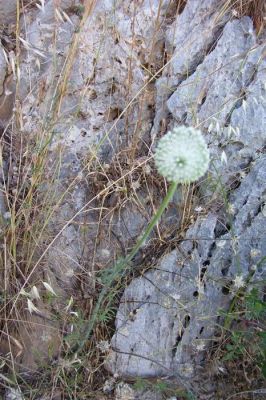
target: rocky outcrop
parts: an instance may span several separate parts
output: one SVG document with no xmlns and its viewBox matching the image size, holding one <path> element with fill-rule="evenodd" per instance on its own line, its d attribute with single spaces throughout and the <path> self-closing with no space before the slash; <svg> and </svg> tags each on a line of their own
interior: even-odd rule
<svg viewBox="0 0 266 400">
<path fill-rule="evenodd" d="M 164 121 L 169 120 L 169 126 L 179 123 L 198 126 L 204 131 L 213 157 L 209 175 L 200 186 L 200 194 L 209 201 L 208 212 L 203 204 L 204 216 L 198 217 L 196 223 L 189 228 L 185 239 L 178 248 L 162 258 L 155 268 L 132 281 L 123 294 L 116 319 L 116 331 L 111 341 L 112 349 L 106 365 L 109 370 L 123 377 L 152 377 L 161 376 L 182 384 L 200 399 L 213 399 L 214 393 L 222 398 L 206 363 L 206 353 L 223 323 L 220 310 L 227 310 L 236 291 L 239 276 L 246 283 L 249 279 L 262 280 L 266 269 L 259 262 L 265 255 L 266 244 L 263 229 L 265 218 L 264 206 L 266 189 L 265 182 L 266 159 L 263 154 L 266 141 L 266 95 L 264 82 L 266 77 L 265 46 L 256 36 L 251 19 L 247 17 L 226 22 L 226 14 L 217 29 L 208 29 L 208 35 L 202 34 L 206 26 L 210 27 L 217 18 L 215 8 L 208 9 L 208 13 L 199 11 L 207 8 L 205 2 L 188 1 L 184 10 L 167 32 L 166 41 L 168 48 L 172 36 L 172 60 L 164 74 L 157 82 L 157 109 L 152 134 L 156 136 L 163 132 Z M 191 41 L 191 52 L 180 54 L 180 48 Z"/>
<path fill-rule="evenodd" d="M 224 232 L 221 219 L 212 213 L 200 218 L 187 232 L 186 240 L 181 243 L 180 247 L 164 257 L 156 267 L 133 281 L 126 289 L 121 300 L 116 320 L 116 332 L 112 339 L 112 351 L 107 365 L 110 370 L 124 377 L 142 377 L 153 378 L 159 376 L 175 379 L 192 391 L 203 394 L 208 389 L 212 394 L 214 389 L 210 379 L 200 382 L 200 369 L 204 367 L 205 353 L 222 323 L 220 310 L 226 311 L 237 289 L 234 285 L 236 276 L 241 276 L 245 282 L 255 268 L 253 280 L 262 280 L 265 275 L 265 269 L 258 263 L 265 254 L 266 238 L 264 233 L 265 215 L 263 208 L 266 190 L 265 180 L 266 176 L 266 158 L 264 157 L 255 163 L 250 172 L 229 200 L 234 213 L 230 228 Z"/>
<path fill-rule="evenodd" d="M 206 353 L 224 321 L 219 310 L 227 310 L 239 283 L 243 281 L 261 280 L 265 273 L 260 261 L 265 254 L 266 159 L 264 154 L 266 141 L 266 77 L 265 44 L 257 37 L 250 16 L 239 18 L 223 8 L 218 0 L 189 0 L 176 10 L 177 3 L 168 0 L 140 1 L 108 0 L 86 2 L 94 5 L 86 20 L 82 19 L 84 3 L 77 0 L 49 0 L 36 6 L 30 5 L 23 15 L 19 69 L 12 70 L 13 52 L 0 53 L 0 119 L 6 127 L 13 110 L 15 89 L 17 119 L 14 125 L 24 140 L 31 144 L 31 162 L 26 174 L 26 181 L 34 182 L 36 171 L 43 170 L 34 189 L 43 201 L 36 204 L 36 221 L 44 206 L 46 218 L 40 220 L 37 228 L 32 224 L 35 249 L 27 266 L 31 279 L 19 283 L 28 293 L 34 283 L 42 296 L 34 301 L 41 314 L 25 315 L 23 326 L 18 326 L 22 348 L 19 361 L 24 368 L 37 369 L 40 360 L 57 354 L 65 333 L 54 315 L 63 315 L 68 311 L 69 299 L 78 292 L 85 291 L 82 296 L 90 297 L 96 294 L 96 271 L 110 267 L 115 259 L 125 253 L 142 231 L 160 201 L 162 190 L 150 162 L 153 148 L 161 134 L 177 124 L 195 125 L 203 131 L 211 152 L 212 160 L 209 172 L 197 186 L 193 200 L 197 207 L 188 231 L 177 240 L 179 245 L 155 263 L 155 267 L 132 281 L 124 291 L 116 317 L 116 331 L 111 341 L 111 351 L 106 361 L 106 368 L 118 378 L 162 378 L 185 387 L 200 399 L 213 399 L 213 393 L 219 394 L 206 363 Z M 180 202 L 180 191 L 158 227 L 158 234 L 163 242 L 173 237 L 182 223 L 176 204 Z M 125 383 L 116 387 L 115 395 L 118 400 L 160 398 L 161 394 L 138 392 Z M 15 1 L 0 1 L 0 23 L 15 23 Z M 49 281 L 57 295 L 47 307 L 41 281 Z"/>
<path fill-rule="evenodd" d="M 9 24 L 15 24 L 16 22 L 17 5 L 17 1 L 16 0 L 4 1 L 6 0 L 1 0 L 0 3 L 0 26 L 1 28 L 8 25 Z"/>
</svg>

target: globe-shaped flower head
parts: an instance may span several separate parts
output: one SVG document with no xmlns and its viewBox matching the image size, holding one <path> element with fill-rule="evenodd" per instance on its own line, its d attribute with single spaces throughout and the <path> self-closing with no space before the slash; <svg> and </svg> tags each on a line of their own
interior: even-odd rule
<svg viewBox="0 0 266 400">
<path fill-rule="evenodd" d="M 163 176 L 170 182 L 189 183 L 197 180 L 204 175 L 208 168 L 209 162 L 209 151 L 202 135 L 200 131 L 192 127 L 179 126 L 175 128 L 163 136 L 159 141 L 155 154 L 155 163 L 159 173 Z"/>
</svg>

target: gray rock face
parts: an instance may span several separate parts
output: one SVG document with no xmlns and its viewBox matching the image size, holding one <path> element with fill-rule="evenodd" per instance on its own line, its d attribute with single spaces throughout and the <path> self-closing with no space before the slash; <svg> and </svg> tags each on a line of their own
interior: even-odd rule
<svg viewBox="0 0 266 400">
<path fill-rule="evenodd" d="M 169 52 L 174 48 L 173 58 L 171 64 L 172 72 L 174 76 L 179 77 L 186 75 L 198 65 L 200 61 L 202 61 L 210 46 L 216 38 L 217 33 L 228 19 L 229 15 L 221 13 L 221 2 L 218 0 L 205 0 L 201 1 L 195 0 L 189 0 L 183 12 L 179 15 L 177 17 L 166 33 L 166 45 Z"/>
<path fill-rule="evenodd" d="M 183 85 L 179 86 L 187 78 L 204 59 L 211 46 L 214 46 L 219 37 L 219 32 L 226 22 L 230 19 L 230 15 L 221 10 L 221 2 L 214 0 L 205 0 L 201 1 L 193 0 L 188 0 L 182 13 L 178 14 L 175 20 L 166 31 L 165 38 L 165 46 L 170 60 L 163 70 L 162 76 L 156 82 L 156 112 L 153 125 L 152 134 L 155 136 L 165 132 L 166 128 L 166 121 L 168 117 L 169 110 L 167 108 L 166 103 L 169 98 L 177 88 L 181 89 Z"/>
<path fill-rule="evenodd" d="M 266 78 L 265 44 L 258 44 L 250 18 L 245 17 L 239 20 L 233 20 L 226 24 L 214 50 L 204 58 L 203 62 L 199 64 L 195 72 L 179 85 L 167 102 L 168 109 L 176 121 L 188 124 L 197 125 L 206 132 L 206 136 L 212 155 L 213 163 L 210 169 L 214 175 L 219 175 L 222 182 L 227 183 L 237 173 L 247 166 L 251 160 L 256 158 L 257 154 L 265 146 L 266 140 L 266 95 L 264 82 Z M 220 157 L 227 157 L 223 161 Z"/>
<path fill-rule="evenodd" d="M 266 185 L 266 157 L 259 159 L 241 185 L 230 198 L 231 207 L 234 211 L 231 228 L 225 233 L 221 232 L 219 221 L 216 215 L 211 214 L 199 219 L 187 232 L 186 239 L 179 248 L 164 257 L 156 268 L 133 280 L 124 292 L 116 318 L 116 332 L 112 339 L 112 351 L 107 363 L 107 368 L 123 377 L 150 377 L 162 376 L 176 379 L 190 390 L 194 390 L 202 396 L 214 390 L 211 380 L 206 379 L 199 384 L 201 374 L 200 369 L 204 364 L 205 350 L 213 339 L 220 323 L 219 310 L 226 310 L 237 288 L 236 275 L 246 280 L 252 269 L 266 253 L 265 216 L 262 207 L 265 201 Z M 260 266 L 255 273 L 255 279 L 262 279 L 265 269 Z"/>
<path fill-rule="evenodd" d="M 5 78 L 6 76 L 6 67 L 7 67 L 5 58 L 4 56 L 2 47 L 0 47 L 0 96 L 1 96 L 4 90 L 4 86 L 3 88 Z"/>
<path fill-rule="evenodd" d="M 17 4 L 17 0 L 11 0 L 7 1 L 5 0 L 1 0 L 0 3 L 0 27 L 11 23 L 16 23 L 16 16 Z"/>
<path fill-rule="evenodd" d="M 256 40 L 251 21 L 247 16 L 239 20 L 230 21 L 226 24 L 221 37 L 213 51 L 205 57 L 204 61 L 199 65 L 194 73 L 180 85 L 167 102 L 168 108 L 176 120 L 191 124 L 200 123 L 204 126 L 208 127 L 210 123 L 209 118 L 216 117 L 220 123 L 225 122 L 227 117 L 241 94 L 241 90 L 246 86 L 254 71 L 250 71 L 250 77 L 243 73 L 246 58 L 248 53 L 256 45 Z"/>
<path fill-rule="evenodd" d="M 174 251 L 162 258 L 157 267 L 131 282 L 124 292 L 116 318 L 116 332 L 112 339 L 112 351 L 106 365 L 109 370 L 123 377 L 167 377 L 183 385 L 200 399 L 212 399 L 216 389 L 205 362 L 206 351 L 217 333 L 222 322 L 219 311 L 228 309 L 238 285 L 250 278 L 260 280 L 265 276 L 265 268 L 259 261 L 265 256 L 266 238 L 263 227 L 265 223 L 266 158 L 262 155 L 266 140 L 265 46 L 257 41 L 251 19 L 247 17 L 225 23 L 226 16 L 220 26 L 225 25 L 215 47 L 205 58 L 202 54 L 214 40 L 217 31 L 210 29 L 208 35 L 196 34 L 205 27 L 203 20 L 210 28 L 218 14 L 211 7 L 207 18 L 206 7 L 210 2 L 197 2 L 189 1 L 183 12 L 167 32 L 165 41 L 169 52 L 171 42 L 174 50 L 171 65 L 157 81 L 156 112 L 152 135 L 164 132 L 169 113 L 175 120 L 170 122 L 170 127 L 177 122 L 199 126 L 205 133 L 212 156 L 210 176 L 217 186 L 229 184 L 238 179 L 241 183 L 237 190 L 232 191 L 220 210 L 198 218 L 195 224 L 188 230 L 185 241 Z M 186 41 L 191 43 L 191 54 L 178 54 Z M 183 80 L 186 62 L 188 71 L 196 69 L 188 78 Z M 190 28 L 189 19 L 197 18 L 200 22 Z M 205 196 L 210 194 L 202 183 L 201 191 Z M 163 103 L 167 97 L 168 112 Z M 252 167 L 248 174 L 246 167 Z M 175 92 L 170 93 L 175 84 Z M 215 7 L 215 0 L 211 5 Z"/>
<path fill-rule="evenodd" d="M 231 116 L 230 123 L 231 127 L 238 130 L 239 136 L 234 138 L 243 144 L 245 153 L 249 148 L 249 153 L 262 149 L 266 142 L 266 89 L 265 85 L 266 77 L 266 62 L 265 57 L 266 46 L 260 46 L 248 56 L 248 61 L 250 66 L 254 73 L 250 76 L 251 82 L 246 91 L 246 96 L 242 100 L 241 106 L 234 109 Z"/>
<path fill-rule="evenodd" d="M 236 181 L 241 185 L 230 193 L 227 206 L 218 211 L 210 200 L 210 210 L 191 226 L 180 246 L 159 261 L 157 267 L 134 280 L 124 292 L 116 318 L 116 332 L 112 340 L 112 350 L 106 364 L 108 370 L 122 377 L 165 378 L 179 383 L 195 393 L 199 399 L 212 399 L 216 390 L 205 364 L 207 350 L 223 321 L 219 317 L 220 309 L 227 309 L 238 285 L 254 273 L 253 279 L 261 280 L 265 273 L 260 261 L 265 254 L 266 245 L 265 232 L 266 160 L 263 153 L 266 142 L 266 74 L 265 47 L 257 40 L 250 17 L 229 20 L 230 16 L 221 12 L 219 0 L 188 0 L 183 11 L 167 29 L 168 17 L 174 15 L 171 10 L 174 2 L 167 0 L 133 2 L 129 0 L 98 0 L 93 13 L 82 29 L 76 54 L 58 115 L 49 126 L 57 96 L 55 91 L 69 52 L 71 41 L 80 21 L 72 6 L 81 4 L 80 0 L 61 0 L 58 12 L 65 10 L 70 20 L 56 16 L 55 0 L 48 0 L 43 11 L 31 6 L 20 32 L 29 43 L 29 49 L 21 52 L 20 67 L 21 130 L 29 140 L 35 140 L 36 132 L 51 136 L 45 180 L 52 182 L 43 186 L 53 213 L 47 227 L 46 252 L 34 278 L 38 287 L 40 276 L 50 282 L 59 299 L 54 306 L 58 314 L 65 312 L 77 275 L 88 276 L 87 297 L 95 288 L 95 266 L 100 269 L 110 265 L 121 250 L 125 251 L 142 231 L 157 204 L 150 201 L 152 184 L 147 183 L 151 169 L 145 174 L 146 189 L 142 187 L 139 174 L 132 183 L 133 190 L 120 182 L 94 201 L 93 187 L 98 178 L 97 171 L 107 176 L 105 190 L 111 181 L 105 168 L 119 150 L 140 142 L 145 149 L 151 145 L 144 140 L 151 132 L 152 139 L 178 123 L 197 125 L 204 131 L 212 154 L 210 173 L 200 187 L 200 193 L 212 199 L 212 193 L 204 185 L 210 181 L 225 185 Z M 28 355 L 22 354 L 22 364 L 33 370 L 36 366 L 35 350 L 40 348 L 44 359 L 53 344 L 57 349 L 57 320 L 50 324 L 50 313 L 46 328 L 39 318 L 31 319 L 32 331 L 21 330 L 20 340 L 24 345 Z M 115 393 L 117 400 L 159 400 L 162 396 L 149 392 L 137 392 L 126 384 L 117 386 Z M 0 1 L 0 23 L 15 22 L 16 1 Z M 164 49 L 171 60 L 155 83 L 157 94 L 154 114 L 154 86 L 151 78 L 152 66 L 156 72 L 161 71 Z M 170 206 L 161 224 L 178 226 L 182 217 Z M 0 97 L 5 95 L 6 60 L 0 50 Z M 131 159 L 124 165 L 119 165 L 119 179 L 125 172 L 131 176 Z M 96 152 L 97 157 L 89 174 L 87 160 Z M 105 197 L 109 194 L 108 215 L 104 215 Z M 123 207 L 117 206 L 120 191 L 124 193 Z M 161 195 L 154 188 L 153 196 L 157 201 Z M 43 244 L 41 239 L 36 248 L 42 249 Z M 19 398 L 21 392 L 9 391 Z M 37 308 L 44 311 L 40 300 Z M 0 197 L 0 209 L 5 203 Z"/>
</svg>

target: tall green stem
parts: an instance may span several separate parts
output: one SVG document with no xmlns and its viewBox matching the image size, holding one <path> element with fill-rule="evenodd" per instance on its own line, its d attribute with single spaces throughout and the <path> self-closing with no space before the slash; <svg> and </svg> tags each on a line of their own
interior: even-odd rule
<svg viewBox="0 0 266 400">
<path fill-rule="evenodd" d="M 114 284 L 118 277 L 123 276 L 127 266 L 134 257 L 145 242 L 147 240 L 153 229 L 160 219 L 164 211 L 167 207 L 173 196 L 177 188 L 178 182 L 173 182 L 170 186 L 168 191 L 161 204 L 158 210 L 153 217 L 149 223 L 143 234 L 139 239 L 129 254 L 122 260 L 115 264 L 110 279 L 103 288 L 100 293 L 96 304 L 93 310 L 92 314 L 85 331 L 83 336 L 78 346 L 77 353 L 81 351 L 89 338 L 92 332 L 97 321 L 99 311 L 103 302 L 108 294 L 109 290 Z"/>
<path fill-rule="evenodd" d="M 155 226 L 160 219 L 164 211 L 167 207 L 173 196 L 175 192 L 177 187 L 177 183 L 173 182 L 175 183 L 171 183 L 171 185 L 158 210 L 151 220 L 142 236 L 137 242 L 129 254 L 125 259 L 125 263 L 127 263 L 132 260 L 137 253 L 141 247 L 145 242 L 149 236 Z"/>
</svg>

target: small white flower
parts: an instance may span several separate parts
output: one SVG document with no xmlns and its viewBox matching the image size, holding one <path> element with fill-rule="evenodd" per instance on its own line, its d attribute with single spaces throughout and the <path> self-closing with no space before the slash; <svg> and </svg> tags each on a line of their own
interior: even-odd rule
<svg viewBox="0 0 266 400">
<path fill-rule="evenodd" d="M 234 286 L 237 290 L 238 289 L 245 286 L 245 281 L 242 275 L 236 275 L 235 279 L 233 281 Z"/>
<path fill-rule="evenodd" d="M 253 248 L 252 248 L 250 252 L 250 254 L 251 258 L 255 258 L 261 255 L 261 251 L 259 249 Z"/>
<path fill-rule="evenodd" d="M 102 340 L 95 346 L 103 353 L 105 353 L 109 351 L 110 347 L 110 343 L 106 340 Z"/>
<path fill-rule="evenodd" d="M 173 129 L 161 138 L 158 144 L 155 155 L 155 163 L 159 173 L 163 176 L 170 182 L 187 183 L 194 182 L 204 175 L 208 168 L 209 162 L 209 151 L 200 131 L 191 127 L 180 126 Z"/>
<path fill-rule="evenodd" d="M 196 207 L 195 207 L 194 211 L 195 209 L 195 212 L 199 213 L 205 210 L 204 209 L 204 208 L 200 206 Z"/>
<path fill-rule="evenodd" d="M 194 346 L 197 352 L 198 351 L 204 351 L 206 347 L 206 344 L 204 340 L 197 340 L 194 344 Z"/>
</svg>

